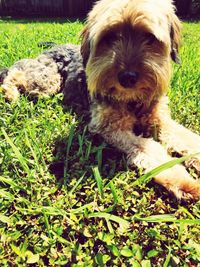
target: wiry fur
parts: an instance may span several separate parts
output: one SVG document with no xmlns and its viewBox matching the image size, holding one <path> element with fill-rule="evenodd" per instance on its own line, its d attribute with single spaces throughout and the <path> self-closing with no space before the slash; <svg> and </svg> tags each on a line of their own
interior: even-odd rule
<svg viewBox="0 0 200 267">
<path fill-rule="evenodd" d="M 0 72 L 0 82 L 5 94 L 6 98 L 10 100 L 16 100 L 19 96 L 20 93 L 24 93 L 32 97 L 39 96 L 51 95 L 59 92 L 63 92 L 65 97 L 64 99 L 65 103 L 69 103 L 74 102 L 88 107 L 87 89 L 85 73 L 80 52 L 80 46 L 76 45 L 69 44 L 65 45 L 58 45 L 49 50 L 44 52 L 35 59 L 23 59 L 17 62 L 8 69 L 5 69 Z"/>
<path fill-rule="evenodd" d="M 83 38 L 81 51 L 86 70 L 89 91 L 93 104 L 91 109 L 92 117 L 89 127 L 92 132 L 98 133 L 104 137 L 106 141 L 126 153 L 129 164 L 142 168 L 147 172 L 172 159 L 166 150 L 170 149 L 177 152 L 181 155 L 186 155 L 200 151 L 200 137 L 188 130 L 171 119 L 167 104 L 166 94 L 170 80 L 171 72 L 171 59 L 178 63 L 178 51 L 180 44 L 180 23 L 174 12 L 174 7 L 171 0 L 158 1 L 154 0 L 116 0 L 112 1 L 102 0 L 97 2 L 93 9 L 89 14 L 86 26 L 82 33 Z M 182 164 L 162 172 L 155 177 L 155 181 L 174 193 L 177 198 L 200 198 L 200 184 L 198 180 L 193 179 Z M 125 88 L 120 84 L 118 76 L 121 71 L 139 72 L 139 80 L 132 86 Z M 200 158 L 196 157 L 188 163 L 200 172 Z"/>
<path fill-rule="evenodd" d="M 90 109 L 91 113 L 91 120 L 89 124 L 90 131 L 102 135 L 107 142 L 126 153 L 129 164 L 142 168 L 147 172 L 173 158 L 167 152 L 172 150 L 184 155 L 200 152 L 200 137 L 172 120 L 168 108 L 166 95 L 170 80 L 171 72 L 171 59 L 179 63 L 178 51 L 180 44 L 180 23 L 174 12 L 174 7 L 171 0 L 164 0 L 160 1 L 154 0 L 100 0 L 95 5 L 93 9 L 89 14 L 86 25 L 82 33 L 81 56 L 78 47 L 64 46 L 56 47 L 33 60 L 24 60 L 17 63 L 7 71 L 2 72 L 3 85 L 7 98 L 14 99 L 18 96 L 20 89 L 30 94 L 52 94 L 57 92 L 61 89 L 65 92 L 65 96 L 73 101 L 76 98 L 85 99 L 87 104 L 85 75 L 83 65 L 86 70 L 88 89 L 91 101 Z M 178 198 L 200 198 L 200 182 L 192 178 L 183 165 L 177 165 L 155 176 L 155 181 L 173 193 Z M 125 88 L 119 81 L 119 73 L 126 70 L 139 73 L 139 78 L 134 85 Z M 193 167 L 200 173 L 200 157 L 197 156 L 186 162 L 187 165 Z"/>
</svg>

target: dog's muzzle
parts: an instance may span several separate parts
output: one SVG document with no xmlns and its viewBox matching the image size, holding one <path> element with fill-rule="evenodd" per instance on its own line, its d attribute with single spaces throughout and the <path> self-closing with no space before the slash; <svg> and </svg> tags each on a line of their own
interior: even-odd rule
<svg viewBox="0 0 200 267">
<path fill-rule="evenodd" d="M 139 73 L 137 72 L 126 71 L 123 71 L 119 72 L 118 76 L 118 80 L 121 86 L 123 86 L 125 88 L 130 88 L 134 86 L 138 80 L 139 76 Z"/>
</svg>

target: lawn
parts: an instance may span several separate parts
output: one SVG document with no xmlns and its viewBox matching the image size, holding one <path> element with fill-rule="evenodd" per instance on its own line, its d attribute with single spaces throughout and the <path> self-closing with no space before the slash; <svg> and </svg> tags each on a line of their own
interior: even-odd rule
<svg viewBox="0 0 200 267">
<path fill-rule="evenodd" d="M 62 107 L 62 94 L 32 102 L 23 95 L 17 103 L 8 103 L 1 92 L 0 97 L 0 222 L 0 266 L 132 266 L 136 267 L 163 266 L 200 266 L 200 202 L 180 202 L 162 188 L 151 181 L 146 185 L 136 183 L 136 179 L 142 174 L 140 170 L 132 170 L 128 169 L 124 155 L 105 144 L 104 141 L 89 134 L 83 116 L 77 116 L 70 107 Z M 46 21 L 40 22 L 0 20 L 0 67 L 9 66 L 18 59 L 37 56 L 44 48 L 38 47 L 38 43 L 45 41 L 53 41 L 57 43 L 79 43 L 78 34 L 84 25 L 80 22 Z M 182 65 L 174 66 L 174 74 L 169 95 L 173 115 L 177 120 L 196 132 L 200 134 L 200 99 L 199 95 L 200 83 L 198 50 L 200 46 L 200 23 L 184 23 L 183 30 L 183 44 L 181 50 Z M 190 170 L 193 176 L 198 177 L 194 170 Z"/>
</svg>

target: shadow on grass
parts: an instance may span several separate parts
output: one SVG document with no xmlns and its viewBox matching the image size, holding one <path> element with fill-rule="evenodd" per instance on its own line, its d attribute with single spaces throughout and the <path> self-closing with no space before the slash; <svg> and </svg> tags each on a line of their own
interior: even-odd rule
<svg viewBox="0 0 200 267">
<path fill-rule="evenodd" d="M 63 111 L 69 113 L 73 112 L 76 119 L 75 127 L 72 123 L 68 136 L 63 136 L 54 141 L 53 147 L 54 147 L 53 155 L 55 160 L 50 164 L 49 169 L 51 173 L 55 175 L 58 180 L 65 179 L 66 172 L 68 176 L 73 175 L 80 177 L 83 173 L 87 173 L 91 175 L 92 168 L 97 165 L 103 177 L 112 178 L 117 172 L 124 171 L 128 169 L 125 158 L 125 155 L 113 147 L 105 143 L 104 139 L 99 135 L 89 133 L 87 126 L 90 120 L 89 103 L 84 100 L 84 96 L 79 95 L 79 100 L 76 96 L 77 92 L 69 97 L 64 96 L 62 103 L 60 103 L 63 107 Z"/>
<path fill-rule="evenodd" d="M 54 141 L 53 147 L 54 147 L 53 153 L 54 157 L 54 161 L 49 165 L 49 170 L 62 184 L 67 176 L 70 177 L 71 175 L 79 177 L 84 173 L 88 176 L 91 176 L 93 167 L 98 166 L 102 176 L 111 179 L 116 174 L 121 171 L 126 171 L 127 167 L 125 157 L 125 155 L 113 147 L 105 143 L 102 137 L 98 135 L 94 135 L 90 134 L 86 126 L 89 121 L 80 119 L 76 128 L 74 131 L 72 141 L 69 149 L 70 135 L 64 136 Z"/>
<path fill-rule="evenodd" d="M 55 176 L 59 187 L 65 185 L 68 191 L 72 189 L 70 184 L 71 180 L 75 178 L 78 180 L 83 176 L 82 185 L 91 185 L 95 180 L 93 176 L 93 168 L 98 166 L 104 185 L 108 184 L 112 180 L 118 177 L 117 179 L 123 179 L 125 171 L 130 174 L 133 170 L 133 176 L 130 180 L 129 189 L 136 190 L 141 197 L 144 193 L 149 191 L 149 188 L 154 188 L 155 194 L 151 196 L 153 202 L 159 198 L 173 208 L 177 209 L 180 202 L 168 191 L 163 187 L 157 184 L 152 180 L 147 185 L 139 186 L 133 186 L 135 181 L 141 174 L 137 168 L 131 168 L 127 166 L 126 155 L 105 142 L 101 136 L 90 134 L 87 128 L 88 117 L 82 117 L 79 112 L 77 115 L 78 119 L 78 123 L 73 135 L 73 139 L 72 139 L 70 148 L 68 151 L 68 146 L 70 138 L 70 134 L 67 136 L 63 136 L 56 140 L 55 140 L 53 145 L 54 149 L 53 152 L 54 160 L 49 164 L 49 172 Z M 65 105 L 63 109 L 67 112 Z M 184 203 L 183 199 L 182 203 Z"/>
</svg>

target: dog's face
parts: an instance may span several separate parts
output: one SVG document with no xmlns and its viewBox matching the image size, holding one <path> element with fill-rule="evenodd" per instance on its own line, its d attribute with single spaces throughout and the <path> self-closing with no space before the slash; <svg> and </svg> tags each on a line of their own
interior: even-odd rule
<svg viewBox="0 0 200 267">
<path fill-rule="evenodd" d="M 144 103 L 148 103 L 157 98 L 165 92 L 169 82 L 170 76 L 170 63 L 171 57 L 174 61 L 178 60 L 177 53 L 179 45 L 179 22 L 174 13 L 174 8 L 170 0 L 115 0 L 111 2 L 110 0 L 102 0 L 97 3 L 89 14 L 87 24 L 82 34 L 83 39 L 82 42 L 81 51 L 86 68 L 86 72 L 88 81 L 88 86 L 91 96 L 98 94 L 102 96 L 107 96 L 119 101 L 129 102 L 130 101 L 139 101 Z"/>
</svg>

